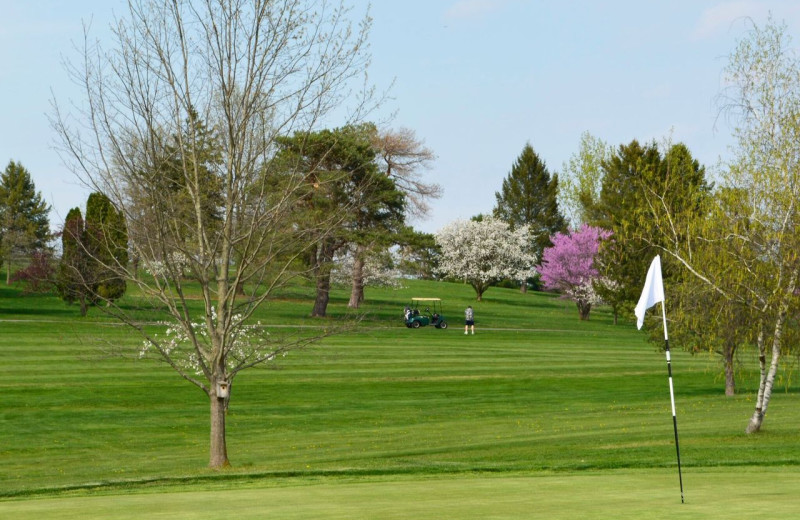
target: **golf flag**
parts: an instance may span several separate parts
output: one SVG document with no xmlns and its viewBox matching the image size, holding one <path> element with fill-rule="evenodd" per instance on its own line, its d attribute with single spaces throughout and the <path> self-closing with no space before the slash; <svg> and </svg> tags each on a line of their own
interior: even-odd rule
<svg viewBox="0 0 800 520">
<path fill-rule="evenodd" d="M 657 255 L 653 260 L 648 270 L 644 287 L 639 300 L 635 308 L 635 314 L 637 318 L 637 328 L 640 330 L 643 324 L 646 310 L 659 302 L 664 302 L 664 293 L 661 269 L 660 255 Z"/>
<path fill-rule="evenodd" d="M 637 328 L 641 330 L 644 320 L 646 310 L 658 303 L 662 302 L 662 313 L 665 343 L 665 350 L 668 372 L 668 379 L 673 421 L 679 480 L 681 496 L 681 502 L 684 503 L 684 492 L 683 487 L 676 411 L 673 384 L 670 350 L 667 329 L 666 312 L 664 306 L 665 299 L 663 285 L 660 256 L 656 255 L 648 270 L 644 287 L 642 293 L 634 311 L 637 318 Z"/>
</svg>

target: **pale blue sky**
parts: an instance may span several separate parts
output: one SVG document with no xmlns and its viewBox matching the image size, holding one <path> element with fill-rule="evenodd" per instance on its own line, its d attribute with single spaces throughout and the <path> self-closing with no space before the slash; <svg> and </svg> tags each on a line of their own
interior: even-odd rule
<svg viewBox="0 0 800 520">
<path fill-rule="evenodd" d="M 777 20 L 785 20 L 797 42 L 800 29 L 800 2 L 776 0 L 706 1 L 702 0 L 636 1 L 502 0 L 375 0 L 371 11 L 374 22 L 371 38 L 373 61 L 370 77 L 380 87 L 395 81 L 391 99 L 375 118 L 396 114 L 392 126 L 411 128 L 438 156 L 427 176 L 444 187 L 444 198 L 434 202 L 431 217 L 414 225 L 431 233 L 453 220 L 491 211 L 503 179 L 527 141 L 546 162 L 551 172 L 558 172 L 577 148 L 581 134 L 587 131 L 615 146 L 635 139 L 661 141 L 672 133 L 672 141 L 683 141 L 701 162 L 712 169 L 731 143 L 730 128 L 719 115 L 715 99 L 721 88 L 721 73 L 736 40 L 746 32 L 745 16 L 763 25 L 770 11 Z M 47 120 L 52 92 L 62 102 L 81 95 L 69 82 L 61 63 L 62 56 L 76 58 L 72 45 L 82 40 L 82 21 L 94 18 L 92 34 L 102 39 L 114 12 L 124 14 L 123 0 L 0 0 L 0 169 L 14 158 L 29 169 L 38 188 L 52 207 L 51 224 L 57 229 L 70 207 L 84 206 L 88 194 L 64 167 L 52 147 L 54 137 Z M 356 12 L 363 13 L 368 3 L 356 0 Z"/>
</svg>

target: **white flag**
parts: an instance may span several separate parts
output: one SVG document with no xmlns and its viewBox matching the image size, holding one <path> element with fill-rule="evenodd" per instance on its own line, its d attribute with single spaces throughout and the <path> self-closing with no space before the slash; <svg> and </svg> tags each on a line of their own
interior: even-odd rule
<svg viewBox="0 0 800 520">
<path fill-rule="evenodd" d="M 635 314 L 637 318 L 637 328 L 640 330 L 643 324 L 646 310 L 659 302 L 664 302 L 664 296 L 663 283 L 662 278 L 660 256 L 657 255 L 653 260 L 648 270 L 644 287 L 639 300 L 635 308 Z"/>
</svg>

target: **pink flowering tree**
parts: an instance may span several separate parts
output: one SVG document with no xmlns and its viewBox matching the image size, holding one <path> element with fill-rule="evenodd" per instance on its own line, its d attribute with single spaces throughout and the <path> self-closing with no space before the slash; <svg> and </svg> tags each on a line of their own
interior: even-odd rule
<svg viewBox="0 0 800 520">
<path fill-rule="evenodd" d="M 601 241 L 612 236 L 610 231 L 584 224 L 580 229 L 567 234 L 556 233 L 551 239 L 553 246 L 544 250 L 541 264 L 538 268 L 545 289 L 560 291 L 564 297 L 576 302 L 581 320 L 588 319 L 592 305 L 599 303 L 600 299 L 594 287 L 600 276 L 595 264 L 595 260 Z"/>
</svg>

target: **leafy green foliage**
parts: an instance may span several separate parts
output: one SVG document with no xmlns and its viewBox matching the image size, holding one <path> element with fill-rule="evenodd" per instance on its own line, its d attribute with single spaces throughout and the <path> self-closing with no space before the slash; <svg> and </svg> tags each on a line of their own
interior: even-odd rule
<svg viewBox="0 0 800 520">
<path fill-rule="evenodd" d="M 57 282 L 57 287 L 59 294 L 63 300 L 70 304 L 79 302 L 81 315 L 86 316 L 88 303 L 92 300 L 92 279 L 91 262 L 86 243 L 85 225 L 80 209 L 76 207 L 71 209 L 68 213 L 61 233 L 62 251 L 58 269 Z"/>
<path fill-rule="evenodd" d="M 577 229 L 583 224 L 589 221 L 589 210 L 597 204 L 602 186 L 603 172 L 603 165 L 612 155 L 615 151 L 606 142 L 594 136 L 588 132 L 584 132 L 581 137 L 578 151 L 570 157 L 568 161 L 563 164 L 559 180 L 558 202 L 560 207 L 567 216 L 572 228 Z"/>
<path fill-rule="evenodd" d="M 376 152 L 371 141 L 372 125 L 360 125 L 308 133 L 297 133 L 293 136 L 278 139 L 281 149 L 274 163 L 273 170 L 292 176 L 302 176 L 298 217 L 306 229 L 319 230 L 307 258 L 308 265 L 313 271 L 317 287 L 317 297 L 312 312 L 312 316 L 325 316 L 330 288 L 330 275 L 332 262 L 336 253 L 350 243 L 365 248 L 377 244 L 387 247 L 404 228 L 405 195 L 396 188 L 394 180 L 379 172 L 375 159 Z M 327 224 L 334 215 L 337 220 L 335 228 L 331 230 Z M 278 182 L 284 182 L 277 173 Z"/>
<path fill-rule="evenodd" d="M 121 211 L 116 208 L 108 197 L 103 194 L 97 192 L 90 194 L 87 203 L 85 226 L 85 244 L 90 260 L 90 267 L 93 284 L 92 289 L 93 295 L 103 301 L 113 301 L 119 299 L 126 291 L 126 280 L 118 274 L 122 270 L 126 269 L 128 264 L 128 240 L 125 219 Z"/>
<path fill-rule="evenodd" d="M 222 221 L 221 212 L 224 202 L 220 177 L 223 164 L 217 137 L 200 117 L 194 108 L 190 107 L 184 127 L 165 144 L 164 160 L 157 172 L 171 196 L 177 218 L 186 225 L 186 233 L 190 240 L 198 241 L 204 238 L 197 236 L 196 227 L 190 224 L 196 220 L 198 213 L 205 229 L 212 230 Z"/>
<path fill-rule="evenodd" d="M 45 248 L 50 237 L 48 216 L 49 208 L 43 200 L 40 192 L 36 192 L 35 186 L 27 169 L 21 164 L 11 160 L 0 176 L 0 257 L 6 261 L 7 269 L 7 284 L 10 280 L 11 270 L 11 262 L 14 257 L 27 257 L 34 251 Z"/>
<path fill-rule="evenodd" d="M 596 205 L 587 209 L 593 225 L 612 231 L 612 239 L 603 243 L 599 260 L 601 274 L 616 283 L 602 292 L 603 299 L 617 310 L 631 307 L 638 299 L 649 263 L 661 248 L 671 246 L 666 241 L 668 235 L 658 232 L 658 223 L 652 214 L 668 212 L 675 217 L 671 225 L 680 230 L 704 211 L 704 203 L 710 195 L 711 186 L 705 181 L 705 170 L 691 155 L 685 144 L 670 145 L 663 157 L 655 142 L 644 146 L 635 140 L 627 145 L 621 145 L 603 167 L 604 172 L 601 193 Z M 679 273 L 668 257 L 664 263 L 664 280 L 675 280 Z"/>
</svg>

